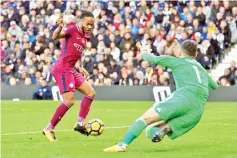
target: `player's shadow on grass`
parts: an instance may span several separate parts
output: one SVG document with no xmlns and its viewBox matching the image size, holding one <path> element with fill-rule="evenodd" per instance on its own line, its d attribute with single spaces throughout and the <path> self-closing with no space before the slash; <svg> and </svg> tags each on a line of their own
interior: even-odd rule
<svg viewBox="0 0 237 158">
<path fill-rule="evenodd" d="M 163 147 L 155 146 L 157 147 L 148 148 L 144 148 L 143 147 L 142 152 L 147 153 L 160 153 L 158 152 L 163 153 L 164 153 L 172 151 L 176 151 L 181 150 L 179 148 L 175 148 Z M 136 148 L 134 149 L 131 150 L 138 152 L 141 152 L 141 148 Z"/>
<path fill-rule="evenodd" d="M 177 146 L 173 147 L 165 145 L 166 146 L 159 145 L 161 146 L 155 146 L 151 148 L 145 148 L 144 147 L 143 152 L 148 153 L 152 153 L 153 151 L 153 153 L 157 152 L 164 153 L 172 151 L 180 151 L 186 149 L 184 150 L 191 151 L 193 149 L 202 150 L 203 148 L 207 148 L 211 146 L 207 144 L 202 144 L 202 146 L 199 145 L 201 144 L 192 144 L 188 143 L 190 144 L 182 144 L 181 146 Z M 134 150 L 138 151 L 142 149 L 137 148 Z M 196 151 L 197 150 L 193 151 L 196 152 Z"/>
</svg>

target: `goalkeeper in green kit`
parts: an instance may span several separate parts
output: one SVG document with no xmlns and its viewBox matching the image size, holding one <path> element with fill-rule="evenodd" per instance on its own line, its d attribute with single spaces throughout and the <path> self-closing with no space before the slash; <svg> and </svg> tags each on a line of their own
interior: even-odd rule
<svg viewBox="0 0 237 158">
<path fill-rule="evenodd" d="M 143 130 L 147 127 L 146 134 L 148 138 L 152 140 L 152 142 L 160 142 L 166 134 L 171 140 L 179 137 L 187 132 L 197 125 L 201 118 L 204 110 L 204 106 L 208 98 L 209 93 L 208 88 L 215 89 L 218 87 L 218 84 L 211 78 L 203 67 L 195 60 L 197 53 L 197 45 L 195 41 L 187 40 L 182 43 L 181 48 L 181 57 L 179 58 L 174 57 L 166 55 L 160 56 L 156 56 L 150 53 L 150 49 L 148 47 L 144 46 L 141 48 L 142 58 L 152 64 L 160 65 L 167 68 L 171 69 L 175 80 L 176 86 L 176 90 L 170 96 L 160 103 L 156 103 L 139 118 L 128 130 L 125 136 L 121 142 L 111 147 L 104 149 L 105 152 L 121 152 L 125 151 L 128 145 L 141 134 Z M 151 125 L 151 128 L 146 126 Z"/>
</svg>

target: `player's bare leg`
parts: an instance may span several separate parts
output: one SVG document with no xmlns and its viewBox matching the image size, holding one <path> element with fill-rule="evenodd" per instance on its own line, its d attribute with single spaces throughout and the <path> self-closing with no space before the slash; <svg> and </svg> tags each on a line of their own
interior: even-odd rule
<svg viewBox="0 0 237 158">
<path fill-rule="evenodd" d="M 168 133 L 172 131 L 168 123 L 163 121 L 158 122 L 151 125 L 151 127 L 148 127 L 146 131 L 146 134 L 148 138 L 152 140 L 152 142 L 160 142 L 164 137 Z"/>
<path fill-rule="evenodd" d="M 157 113 L 153 108 L 150 108 L 148 111 L 143 114 L 143 116 L 136 120 L 136 121 L 128 130 L 124 138 L 121 142 L 114 146 L 104 149 L 105 152 L 123 152 L 125 151 L 127 146 L 135 139 L 139 136 L 146 127 L 151 124 L 157 122 L 161 120 L 160 116 Z"/>
<path fill-rule="evenodd" d="M 81 134 L 88 135 L 88 133 L 84 125 L 84 121 L 86 118 L 90 110 L 91 105 L 94 99 L 95 93 L 95 92 L 92 86 L 86 81 L 85 81 L 76 89 L 79 91 L 84 94 L 84 95 L 81 101 L 80 108 L 80 109 L 77 122 L 74 128 L 74 130 L 80 132 Z"/>
<path fill-rule="evenodd" d="M 69 109 L 72 105 L 73 107 L 75 94 L 74 92 L 66 92 L 62 94 L 62 96 L 64 100 L 64 102 L 59 105 L 51 119 L 51 120 L 47 126 L 43 131 L 43 133 L 48 139 L 48 140 L 52 142 L 57 141 L 54 131 L 55 126 L 57 125 L 64 115 Z"/>
</svg>

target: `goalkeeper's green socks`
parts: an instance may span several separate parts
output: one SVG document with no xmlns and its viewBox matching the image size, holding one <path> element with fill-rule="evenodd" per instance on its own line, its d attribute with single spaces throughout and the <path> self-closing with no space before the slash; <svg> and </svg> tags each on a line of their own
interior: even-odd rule
<svg viewBox="0 0 237 158">
<path fill-rule="evenodd" d="M 139 136 L 146 127 L 147 126 L 146 122 L 142 119 L 138 119 L 128 130 L 124 138 L 123 139 L 118 145 L 125 146 L 129 145 L 133 140 Z"/>
</svg>

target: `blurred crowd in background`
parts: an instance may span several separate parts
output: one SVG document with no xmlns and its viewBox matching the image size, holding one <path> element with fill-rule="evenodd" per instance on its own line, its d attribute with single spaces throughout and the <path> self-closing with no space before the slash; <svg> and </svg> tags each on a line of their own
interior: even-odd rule
<svg viewBox="0 0 237 158">
<path fill-rule="evenodd" d="M 75 22 L 79 24 L 81 13 L 85 10 L 91 11 L 95 18 L 95 26 L 81 62 L 90 74 L 89 84 L 97 86 L 124 85 L 170 85 L 173 81 L 171 71 L 160 66 L 150 65 L 145 61 L 143 61 L 138 48 L 143 44 L 149 45 L 155 55 L 162 55 L 166 54 L 178 57 L 180 54 L 180 44 L 187 39 L 191 39 L 198 42 L 198 53 L 197 60 L 205 69 L 210 70 L 221 61 L 226 52 L 232 45 L 237 43 L 237 5 L 235 1 L 220 1 L 216 0 L 212 1 L 206 0 L 197 1 L 189 0 L 169 1 L 165 0 L 155 1 L 110 1 L 106 0 L 98 1 L 79 1 L 75 2 L 69 1 L 49 1 L 3 0 L 1 3 L 1 69 L 1 82 L 11 85 L 23 84 L 27 85 L 36 84 L 56 84 L 51 72 L 51 68 L 57 60 L 60 54 L 60 50 L 62 41 L 58 40 L 52 40 L 51 36 L 56 27 L 56 20 L 62 13 L 67 24 Z M 219 83 L 223 86 L 227 86 L 237 84 L 237 72 L 235 62 L 233 61 L 230 68 L 225 70 L 224 76 L 219 79 Z M 80 60 L 75 66 L 77 70 L 81 61 Z"/>
</svg>

